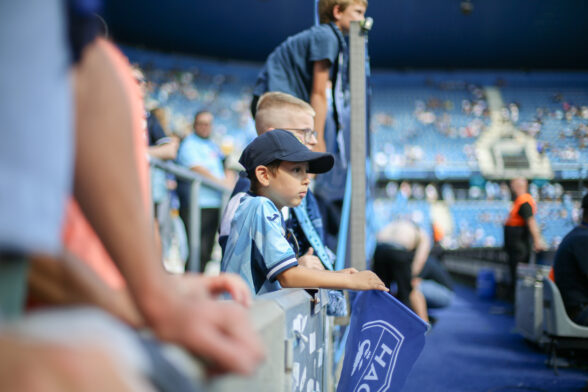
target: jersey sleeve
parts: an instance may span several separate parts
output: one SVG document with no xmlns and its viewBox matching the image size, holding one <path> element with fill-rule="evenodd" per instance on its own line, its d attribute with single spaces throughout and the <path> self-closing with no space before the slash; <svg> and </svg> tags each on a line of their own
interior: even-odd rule
<svg viewBox="0 0 588 392">
<path fill-rule="evenodd" d="M 309 60 L 313 62 L 327 59 L 332 64 L 336 61 L 339 51 L 339 43 L 335 34 L 328 25 L 321 25 L 322 28 L 315 30 L 314 34 L 311 36 L 309 48 Z"/>
<path fill-rule="evenodd" d="M 253 239 L 255 250 L 261 255 L 259 262 L 259 267 L 264 273 L 266 277 L 269 281 L 275 281 L 282 272 L 299 264 L 293 250 L 284 236 L 284 229 L 282 225 L 282 217 L 280 213 L 272 202 L 259 196 L 259 205 L 256 211 Z"/>
<path fill-rule="evenodd" d="M 524 219 L 526 220 L 533 216 L 533 211 L 531 206 L 528 202 L 524 202 L 519 208 L 518 214 Z"/>
</svg>

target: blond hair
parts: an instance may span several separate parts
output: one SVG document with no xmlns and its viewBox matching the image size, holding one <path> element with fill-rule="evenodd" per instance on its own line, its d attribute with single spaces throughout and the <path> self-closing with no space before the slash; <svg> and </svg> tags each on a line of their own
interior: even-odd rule
<svg viewBox="0 0 588 392">
<path fill-rule="evenodd" d="M 367 0 L 319 0 L 318 7 L 318 11 L 320 23 L 324 23 L 335 22 L 333 12 L 335 6 L 339 6 L 341 12 L 345 10 L 345 9 L 352 4 L 362 4 L 367 8 L 368 4 Z"/>
<path fill-rule="evenodd" d="M 289 117 L 304 114 L 314 118 L 315 112 L 313 108 L 306 102 L 289 94 L 281 92 L 269 92 L 264 94 L 259 98 L 255 119 L 255 124 L 258 136 L 270 129 L 288 127 Z"/>
</svg>

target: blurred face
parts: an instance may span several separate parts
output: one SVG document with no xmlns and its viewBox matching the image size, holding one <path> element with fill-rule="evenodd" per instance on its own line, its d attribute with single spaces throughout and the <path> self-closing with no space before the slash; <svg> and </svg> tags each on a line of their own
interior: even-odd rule
<svg viewBox="0 0 588 392">
<path fill-rule="evenodd" d="M 279 209 L 286 207 L 295 207 L 299 205 L 306 195 L 310 181 L 308 174 L 308 162 L 293 162 L 283 161 L 280 165 L 275 175 L 270 174 L 269 184 L 267 196 L 274 202 Z"/>
<path fill-rule="evenodd" d="M 516 195 L 518 196 L 527 192 L 527 179 L 518 178 L 517 179 L 513 179 L 511 182 L 511 188 Z"/>
<path fill-rule="evenodd" d="M 212 130 L 213 116 L 210 112 L 203 112 L 195 118 L 194 124 L 194 128 L 195 134 L 202 138 L 209 138 Z"/>
<path fill-rule="evenodd" d="M 344 34 L 346 34 L 349 32 L 351 21 L 363 21 L 365 17 L 366 7 L 362 4 L 357 3 L 353 3 L 343 10 L 339 6 L 335 6 L 333 10 L 333 14 L 335 19 L 335 23 Z"/>
</svg>

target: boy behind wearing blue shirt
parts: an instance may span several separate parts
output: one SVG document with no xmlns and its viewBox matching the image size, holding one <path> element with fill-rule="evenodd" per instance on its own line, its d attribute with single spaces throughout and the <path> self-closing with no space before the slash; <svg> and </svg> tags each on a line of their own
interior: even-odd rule
<svg viewBox="0 0 588 392">
<path fill-rule="evenodd" d="M 289 37 L 271 52 L 259 74 L 254 89 L 251 110 L 255 118 L 257 103 L 261 95 L 269 91 L 278 91 L 288 93 L 309 103 L 316 112 L 314 129 L 317 133 L 317 151 L 325 151 L 324 129 L 328 106 L 327 93 L 329 79 L 335 84 L 339 73 L 342 78 L 347 78 L 347 48 L 344 36 L 349 33 L 351 21 L 363 21 L 367 6 L 367 0 L 319 0 L 318 5 L 318 12 L 321 24 L 309 28 Z M 344 108 L 337 107 L 334 113 Z"/>
<path fill-rule="evenodd" d="M 255 295 L 278 290 L 283 287 L 366 290 L 375 289 L 384 291 L 388 290 L 381 280 L 371 271 L 358 271 L 352 268 L 336 272 L 312 269 L 299 266 L 295 253 L 286 239 L 283 219 L 280 210 L 284 207 L 295 207 L 300 204 L 306 195 L 310 181 L 308 173 L 324 173 L 332 168 L 334 160 L 331 154 L 311 152 L 296 136 L 287 131 L 278 129 L 261 135 L 246 147 L 239 162 L 244 166 L 251 181 L 251 191 L 243 197 L 233 219 L 225 253 L 221 263 L 221 271 L 237 273 L 247 282 Z"/>
</svg>

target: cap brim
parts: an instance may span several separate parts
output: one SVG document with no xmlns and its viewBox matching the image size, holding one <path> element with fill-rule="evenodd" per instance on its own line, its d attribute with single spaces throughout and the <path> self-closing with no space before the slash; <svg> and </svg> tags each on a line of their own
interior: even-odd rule
<svg viewBox="0 0 588 392">
<path fill-rule="evenodd" d="M 281 160 L 293 162 L 309 162 L 309 168 L 308 172 L 311 173 L 319 174 L 327 172 L 334 166 L 334 156 L 329 153 L 321 153 L 308 150 L 304 151 L 298 151 L 294 153 L 288 155 L 281 158 Z"/>
</svg>

